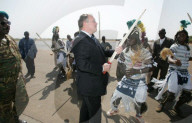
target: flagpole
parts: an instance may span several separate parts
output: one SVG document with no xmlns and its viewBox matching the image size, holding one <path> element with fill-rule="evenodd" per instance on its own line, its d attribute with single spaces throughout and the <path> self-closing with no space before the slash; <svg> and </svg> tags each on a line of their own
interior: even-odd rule
<svg viewBox="0 0 192 123">
<path fill-rule="evenodd" d="M 100 12 L 98 10 L 98 14 L 99 24 L 99 42 L 101 38 L 100 25 Z"/>
<path fill-rule="evenodd" d="M 190 15 L 189 14 L 188 12 L 187 14 L 192 24 L 192 19 Z"/>
</svg>

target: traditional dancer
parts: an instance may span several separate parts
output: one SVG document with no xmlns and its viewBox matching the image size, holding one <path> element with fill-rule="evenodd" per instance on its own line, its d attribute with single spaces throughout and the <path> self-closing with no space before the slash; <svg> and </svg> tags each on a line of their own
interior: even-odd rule
<svg viewBox="0 0 192 123">
<path fill-rule="evenodd" d="M 56 26 L 54 28 L 53 26 L 52 34 L 53 32 L 52 40 L 52 44 L 51 48 L 53 49 L 54 54 L 54 59 L 55 69 L 57 66 L 57 54 L 58 53 L 54 52 L 56 49 L 56 42 L 58 41 L 59 37 L 59 28 L 60 27 Z"/>
<path fill-rule="evenodd" d="M 119 82 L 117 87 L 111 99 L 111 107 L 112 109 L 107 112 L 107 115 L 110 116 L 117 114 L 119 112 L 118 107 L 121 99 L 123 103 L 127 112 L 131 111 L 133 109 L 137 110 L 136 111 L 136 117 L 140 122 L 142 119 L 142 113 L 143 113 L 147 110 L 147 106 L 145 102 L 146 101 L 147 93 L 147 86 L 145 80 L 145 73 L 149 72 L 150 71 L 152 66 L 151 63 L 152 56 L 150 52 L 141 45 L 141 40 L 144 40 L 144 35 L 145 30 L 142 23 L 140 21 L 135 28 L 133 30 L 129 36 L 126 42 L 127 46 L 120 55 L 119 59 L 118 60 L 119 67 L 121 67 L 121 71 L 124 75 L 120 82 Z M 129 28 L 130 28 L 132 24 L 133 24 L 135 20 L 134 20 L 126 22 Z M 131 107 L 131 103 L 133 103 L 135 107 Z"/>
<path fill-rule="evenodd" d="M 52 44 L 51 48 L 55 48 L 55 44 L 56 42 L 59 38 L 59 28 L 60 27 L 56 26 L 54 28 L 53 26 L 52 34 L 53 32 L 52 40 Z"/>
<path fill-rule="evenodd" d="M 181 105 L 188 102 L 192 100 L 192 96 L 190 91 L 192 90 L 192 87 L 190 75 L 188 71 L 189 61 L 192 61 L 192 58 L 190 52 L 190 48 L 188 45 L 189 38 L 188 33 L 184 28 L 182 30 L 177 32 L 175 36 L 175 43 L 170 47 L 170 51 L 169 49 L 165 49 L 162 51 L 165 51 L 161 53 L 161 57 L 168 60 L 169 64 L 170 62 L 168 73 L 165 80 L 163 81 L 157 82 L 155 85 L 155 87 L 159 87 L 163 88 L 163 91 L 160 91 L 156 99 L 163 99 L 160 101 L 160 105 L 159 105 L 156 110 L 157 112 L 161 112 L 167 102 L 171 102 L 180 94 L 181 94 L 178 101 L 177 101 L 175 106 L 174 108 L 176 112 L 179 116 L 183 117 L 183 115 L 179 108 L 180 108 Z M 164 93 L 163 92 L 164 91 L 166 86 L 168 86 L 168 90 Z M 185 21 L 181 21 L 181 23 L 183 22 Z M 161 96 L 162 94 L 163 93 L 163 96 Z"/>
<path fill-rule="evenodd" d="M 55 44 L 55 48 L 54 51 L 56 54 L 57 62 L 57 66 L 59 69 L 59 77 L 62 78 L 66 77 L 66 72 L 65 68 L 66 70 L 67 59 L 67 55 L 64 42 L 60 39 L 59 38 Z"/>
</svg>

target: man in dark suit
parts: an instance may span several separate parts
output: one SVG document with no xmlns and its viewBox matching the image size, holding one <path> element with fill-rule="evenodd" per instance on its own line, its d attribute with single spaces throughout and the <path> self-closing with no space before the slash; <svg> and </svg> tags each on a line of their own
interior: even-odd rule
<svg viewBox="0 0 192 123">
<path fill-rule="evenodd" d="M 151 79 L 153 78 L 157 78 L 157 77 L 159 73 L 159 70 L 160 72 L 161 70 L 159 79 L 162 80 L 160 79 L 165 79 L 166 73 L 167 75 L 168 66 L 169 66 L 168 62 L 161 59 L 160 57 L 160 53 L 163 48 L 171 48 L 169 47 L 173 44 L 173 40 L 169 38 L 168 39 L 165 35 L 166 33 L 165 29 L 161 29 L 160 31 L 159 29 L 159 35 L 160 39 L 156 40 L 154 43 L 152 56 L 154 61 L 155 62 L 157 63 L 157 67 L 154 67 L 153 73 L 151 77 Z M 151 82 L 148 85 L 148 92 L 150 92 L 154 89 L 151 87 L 155 84 Z"/>
<path fill-rule="evenodd" d="M 113 54 L 114 50 L 104 50 L 97 39 L 95 38 L 93 34 L 97 31 L 97 24 L 93 16 L 88 14 L 84 14 L 82 15 L 81 15 L 78 22 L 79 28 L 81 30 L 79 35 L 78 35 L 74 41 L 73 46 L 71 51 L 73 52 L 75 57 L 77 70 L 76 82 L 78 90 L 78 92 L 82 97 L 82 105 L 80 111 L 80 121 L 78 122 L 89 122 L 100 123 L 101 121 L 101 96 L 106 94 L 106 89 L 108 82 L 108 73 L 104 74 L 103 75 L 103 71 L 109 72 L 111 65 L 107 63 L 106 64 L 105 57 L 109 57 Z M 118 55 L 121 51 L 122 53 L 122 47 L 119 47 L 115 49 Z"/>
</svg>

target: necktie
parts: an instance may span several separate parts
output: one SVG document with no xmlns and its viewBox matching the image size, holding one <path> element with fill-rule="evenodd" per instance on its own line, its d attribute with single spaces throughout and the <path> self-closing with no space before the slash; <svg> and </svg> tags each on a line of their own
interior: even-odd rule
<svg viewBox="0 0 192 123">
<path fill-rule="evenodd" d="M 94 40 L 97 46 L 97 48 L 98 46 L 100 50 L 103 54 L 103 52 L 102 48 L 98 40 L 92 35 L 91 38 L 92 39 Z"/>
<path fill-rule="evenodd" d="M 92 39 L 94 40 L 97 45 L 98 45 L 98 42 L 96 38 L 92 35 L 91 38 Z"/>
</svg>

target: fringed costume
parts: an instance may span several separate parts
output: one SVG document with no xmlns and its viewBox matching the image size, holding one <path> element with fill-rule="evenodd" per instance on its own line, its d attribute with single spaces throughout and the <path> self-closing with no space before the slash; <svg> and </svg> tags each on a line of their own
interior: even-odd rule
<svg viewBox="0 0 192 123">
<path fill-rule="evenodd" d="M 144 37 L 145 33 L 143 25 L 140 21 L 139 23 L 133 30 L 129 36 L 125 44 L 127 45 L 126 47 L 120 55 L 118 59 L 118 63 L 117 70 L 118 80 L 121 76 L 123 78 L 119 81 L 115 91 L 111 99 L 111 108 L 112 108 L 107 114 L 110 116 L 118 112 L 118 105 L 120 104 L 120 100 L 122 100 L 124 106 L 126 111 L 128 112 L 132 111 L 136 111 L 136 117 L 141 117 L 141 114 L 145 112 L 147 110 L 147 106 L 145 102 L 147 97 L 147 89 L 145 77 L 147 72 L 145 71 L 146 72 L 142 71 L 146 68 L 148 68 L 152 67 L 151 63 L 151 59 L 152 57 L 150 52 L 141 45 L 141 42 Z M 127 22 L 129 29 L 133 22 L 135 21 L 129 21 Z M 136 72 L 130 74 L 126 72 L 128 71 L 132 70 Z M 135 49 L 131 48 L 135 45 Z M 134 44 L 129 43 L 134 41 Z M 131 25 L 129 24 L 132 23 Z"/>
</svg>

